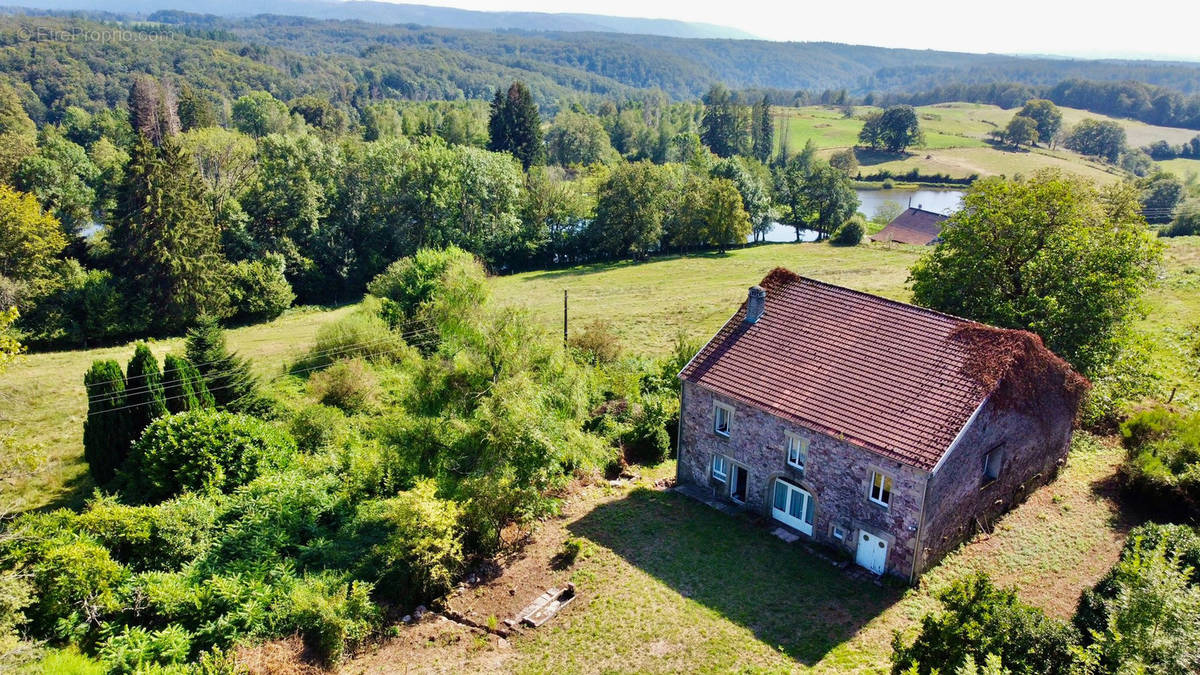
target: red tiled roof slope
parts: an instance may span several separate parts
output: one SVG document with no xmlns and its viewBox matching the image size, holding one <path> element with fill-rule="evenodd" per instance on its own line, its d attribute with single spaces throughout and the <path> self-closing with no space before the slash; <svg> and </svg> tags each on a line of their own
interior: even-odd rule
<svg viewBox="0 0 1200 675">
<path fill-rule="evenodd" d="M 951 336 L 966 320 L 798 276 L 781 269 L 771 273 L 761 284 L 766 291 L 766 310 L 756 324 L 745 324 L 746 303 L 680 373 L 682 378 L 732 398 L 924 470 L 932 470 L 988 392 L 965 372 L 966 348 Z"/>
<path fill-rule="evenodd" d="M 873 241 L 892 242 L 920 245 L 929 245 L 940 236 L 943 222 L 949 217 L 942 214 L 915 208 L 908 208 L 879 232 L 870 237 Z"/>
</svg>

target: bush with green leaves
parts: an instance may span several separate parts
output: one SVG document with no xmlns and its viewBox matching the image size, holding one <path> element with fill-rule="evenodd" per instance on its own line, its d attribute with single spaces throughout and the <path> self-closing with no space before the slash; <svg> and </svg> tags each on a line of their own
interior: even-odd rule
<svg viewBox="0 0 1200 675">
<path fill-rule="evenodd" d="M 581 330 L 577 330 L 569 335 L 568 344 L 571 348 L 583 362 L 595 365 L 612 363 L 619 359 L 622 353 L 622 346 L 619 338 L 609 323 L 598 319 L 583 326 Z"/>
<path fill-rule="evenodd" d="M 118 629 L 111 627 L 107 635 L 103 636 L 97 655 L 110 669 L 109 673 L 128 674 L 145 672 L 156 667 L 184 665 L 187 661 L 191 652 L 191 634 L 179 625 L 171 624 L 159 630 L 151 631 L 138 626 L 122 626 Z"/>
<path fill-rule="evenodd" d="M 448 272 L 453 275 L 463 268 L 477 264 L 473 255 L 455 246 L 450 246 L 444 249 L 422 248 L 412 255 L 393 262 L 369 283 L 367 289 L 370 294 L 394 303 L 395 316 L 402 321 L 415 318 L 420 309 L 435 299 L 436 294 L 443 291 L 443 281 Z M 482 287 L 475 291 L 481 298 L 485 291 Z"/>
<path fill-rule="evenodd" d="M 1200 585 L 1200 533 L 1188 525 L 1148 523 L 1132 529 L 1126 538 L 1121 557 L 1125 559 L 1161 548 L 1178 559 L 1182 567 L 1191 571 L 1189 584 Z M 1123 573 L 1118 565 L 1091 588 L 1083 591 L 1072 621 L 1087 643 L 1093 634 L 1105 632 L 1108 624 L 1108 604 L 1118 595 L 1118 580 Z"/>
<path fill-rule="evenodd" d="M 1102 591 L 1087 599 L 1095 611 L 1088 629 L 1085 649 L 1081 650 L 1081 660 L 1085 669 L 1092 672 L 1200 673 L 1200 585 L 1196 584 L 1195 568 L 1188 564 L 1183 553 L 1163 538 L 1153 548 L 1146 548 L 1141 537 L 1134 537 L 1126 547 L 1120 561 L 1104 581 Z"/>
<path fill-rule="evenodd" d="M 860 244 L 863 238 L 866 228 L 864 217 L 860 214 L 856 213 L 847 220 L 834 232 L 830 238 L 829 243 L 835 246 L 856 246 Z"/>
<path fill-rule="evenodd" d="M 170 413 L 177 413 L 202 408 L 215 408 L 215 401 L 198 369 L 185 358 L 170 353 L 164 358 L 163 371 L 163 391 L 165 403 Z"/>
<path fill-rule="evenodd" d="M 289 429 L 300 450 L 304 452 L 312 452 L 332 446 L 346 434 L 347 417 L 340 409 L 322 404 L 315 404 L 306 407 L 297 412 L 291 421 Z"/>
<path fill-rule="evenodd" d="M 1167 519 L 1193 522 L 1200 519 L 1200 413 L 1187 412 L 1162 405 L 1151 405 L 1132 412 L 1120 428 L 1127 455 L 1120 472 L 1123 487 L 1144 507 L 1151 509 Z"/>
<path fill-rule="evenodd" d="M 125 466 L 126 496 L 149 502 L 159 501 L 186 491 L 206 493 L 227 492 L 250 481 L 269 467 L 286 464 L 296 451 L 295 443 L 288 433 L 256 418 L 221 411 L 201 409 L 164 417 L 151 424 L 135 444 Z"/>
<path fill-rule="evenodd" d="M 1067 675 L 1072 672 L 1073 652 L 1077 637 L 1072 627 L 1061 621 L 1047 617 L 1040 609 L 1019 602 L 1014 590 L 997 588 L 984 573 L 974 573 L 956 581 L 937 595 L 942 610 L 927 615 L 921 620 L 915 640 L 907 643 L 898 632 L 893 642 L 893 673 L 915 672 L 924 675 L 935 672 L 951 672 L 965 664 L 969 656 L 978 664 L 992 655 L 998 656 L 1004 667 L 1017 675 Z"/>
<path fill-rule="evenodd" d="M 360 358 L 375 363 L 385 364 L 401 361 L 409 352 L 402 335 L 392 331 L 387 322 L 370 310 L 355 312 L 333 323 L 324 325 L 318 330 L 315 342 L 309 352 L 296 366 L 296 371 L 306 371 L 324 367 L 344 359 Z"/>
<path fill-rule="evenodd" d="M 352 413 L 366 411 L 375 407 L 379 394 L 378 380 L 363 360 L 356 358 L 338 361 L 328 368 L 310 375 L 309 388 L 315 399 L 323 405 L 337 408 L 347 413 Z"/>
<path fill-rule="evenodd" d="M 399 495 L 380 504 L 380 519 L 388 532 L 387 539 L 374 549 L 382 572 L 381 589 L 397 600 L 410 602 L 439 595 L 450 588 L 464 564 L 462 533 L 459 521 L 461 506 L 454 501 L 439 498 L 433 481 L 426 480 Z"/>
<path fill-rule="evenodd" d="M 269 321 L 277 317 L 290 307 L 295 298 L 292 288 L 284 274 L 285 262 L 283 256 L 276 254 L 268 254 L 260 260 L 238 262 L 230 267 L 229 282 L 229 292 L 234 321 L 249 322 Z"/>
<path fill-rule="evenodd" d="M 294 586 L 287 600 L 289 606 L 284 610 L 310 646 L 320 655 L 328 666 L 339 662 L 347 648 L 352 648 L 360 644 L 379 626 L 382 616 L 380 609 L 371 599 L 372 584 L 359 581 L 348 583 L 325 576 L 309 577 Z"/>
<path fill-rule="evenodd" d="M 90 538 L 61 536 L 43 543 L 32 565 L 33 577 L 37 600 L 29 613 L 36 634 L 87 635 L 94 627 L 90 620 L 111 616 L 122 608 L 121 586 L 130 572 L 113 559 L 104 547 Z"/>
</svg>

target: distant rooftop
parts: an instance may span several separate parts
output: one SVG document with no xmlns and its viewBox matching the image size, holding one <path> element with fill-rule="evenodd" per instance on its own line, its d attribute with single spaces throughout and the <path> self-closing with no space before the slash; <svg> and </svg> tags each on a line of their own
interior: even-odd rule
<svg viewBox="0 0 1200 675">
<path fill-rule="evenodd" d="M 920 245 L 928 245 L 934 243 L 940 235 L 943 222 L 949 217 L 940 213 L 910 207 L 894 219 L 881 231 L 871 236 L 871 241 L 886 242 L 891 242 Z"/>
</svg>

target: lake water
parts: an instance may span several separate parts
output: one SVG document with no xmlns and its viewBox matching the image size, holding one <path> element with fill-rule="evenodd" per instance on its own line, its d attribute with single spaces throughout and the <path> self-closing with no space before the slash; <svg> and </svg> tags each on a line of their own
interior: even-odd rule
<svg viewBox="0 0 1200 675">
<path fill-rule="evenodd" d="M 892 189 L 888 190 L 856 189 L 860 204 L 858 211 L 868 218 L 873 217 L 886 202 L 894 202 L 901 211 L 911 206 L 949 215 L 960 208 L 963 191 L 959 190 L 925 189 Z M 767 242 L 795 242 L 795 230 L 791 226 L 775 223 L 765 237 Z M 806 230 L 801 232 L 801 241 L 810 242 L 816 240 L 817 232 Z"/>
</svg>

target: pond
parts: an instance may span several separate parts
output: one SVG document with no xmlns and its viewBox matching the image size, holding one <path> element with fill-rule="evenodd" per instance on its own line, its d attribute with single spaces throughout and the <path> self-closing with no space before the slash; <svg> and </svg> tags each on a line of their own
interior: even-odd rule
<svg viewBox="0 0 1200 675">
<path fill-rule="evenodd" d="M 889 201 L 894 203 L 899 212 L 910 206 L 947 214 L 952 213 L 959 209 L 964 191 L 945 189 L 855 189 L 860 202 L 858 211 L 868 218 L 875 216 L 879 209 Z M 775 222 L 765 237 L 767 242 L 792 242 L 796 240 L 795 228 Z M 800 240 L 804 242 L 816 241 L 817 232 L 809 230 L 802 230 Z"/>
</svg>

